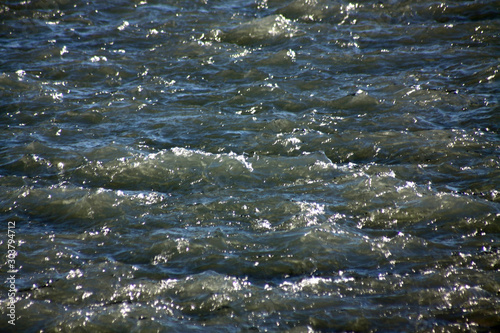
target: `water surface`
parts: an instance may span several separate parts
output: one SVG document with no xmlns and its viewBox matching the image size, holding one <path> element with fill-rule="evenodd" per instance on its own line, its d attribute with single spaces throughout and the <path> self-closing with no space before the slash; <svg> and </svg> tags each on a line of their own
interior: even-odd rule
<svg viewBox="0 0 500 333">
<path fill-rule="evenodd" d="M 500 12 L 497 1 L 359 1 L 295 0 L 228 1 L 122 0 L 99 1 L 7 1 L 0 5 L 0 201 L 2 272 L 0 330 L 23 332 L 469 332 L 492 332 L 500 329 L 500 162 L 499 53 Z M 16 248 L 16 326 L 9 325 L 9 239 Z M 8 235 L 8 225 L 15 224 L 15 236 Z"/>
</svg>

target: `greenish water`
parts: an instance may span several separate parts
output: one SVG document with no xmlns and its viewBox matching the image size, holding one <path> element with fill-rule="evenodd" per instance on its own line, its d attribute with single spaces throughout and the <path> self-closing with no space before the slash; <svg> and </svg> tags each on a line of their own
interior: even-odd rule
<svg viewBox="0 0 500 333">
<path fill-rule="evenodd" d="M 495 1 L 311 1 L 305 0 L 221 1 L 125 0 L 97 1 L 33 0 L 3 2 L 0 6 L 0 216 L 1 278 L 0 331 L 30 332 L 496 332 L 500 327 L 500 161 L 499 54 L 500 9 Z"/>
</svg>

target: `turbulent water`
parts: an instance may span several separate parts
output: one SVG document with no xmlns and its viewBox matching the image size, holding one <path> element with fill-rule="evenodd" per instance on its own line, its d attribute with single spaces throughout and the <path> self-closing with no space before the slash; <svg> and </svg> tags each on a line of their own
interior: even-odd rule
<svg viewBox="0 0 500 333">
<path fill-rule="evenodd" d="M 497 1 L 422 1 L 234 0 L 106 0 L 25 0 L 0 3 L 0 159 L 1 331 L 48 332 L 491 332 L 500 330 L 500 109 L 499 105 L 500 11 Z"/>
</svg>

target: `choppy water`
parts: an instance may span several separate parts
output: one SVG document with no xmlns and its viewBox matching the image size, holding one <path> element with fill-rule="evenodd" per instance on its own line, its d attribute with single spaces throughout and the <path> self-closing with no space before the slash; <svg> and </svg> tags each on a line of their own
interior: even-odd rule
<svg viewBox="0 0 500 333">
<path fill-rule="evenodd" d="M 0 6 L 0 201 L 2 272 L 0 330 L 23 332 L 352 332 L 492 332 L 500 329 L 500 110 L 499 106 L 500 12 L 497 1 L 360 1 L 286 0 L 238 1 L 112 0 L 104 1 L 31 0 L 3 2 Z M 9 258 L 8 245 L 15 246 L 15 296 L 9 299 Z M 8 323 L 9 306 L 15 298 L 15 327 Z M 15 235 L 8 233 L 8 225 L 15 224 Z"/>
</svg>

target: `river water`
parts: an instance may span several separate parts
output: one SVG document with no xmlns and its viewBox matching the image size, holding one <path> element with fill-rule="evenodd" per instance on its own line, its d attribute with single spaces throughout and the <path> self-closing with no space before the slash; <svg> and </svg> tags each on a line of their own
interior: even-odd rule
<svg viewBox="0 0 500 333">
<path fill-rule="evenodd" d="M 0 6 L 0 166 L 1 272 L 0 331 L 30 332 L 492 332 L 500 329 L 500 112 L 499 102 L 500 12 L 497 1 L 421 1 L 233 0 L 107 0 L 29 0 L 3 2 Z"/>
</svg>

